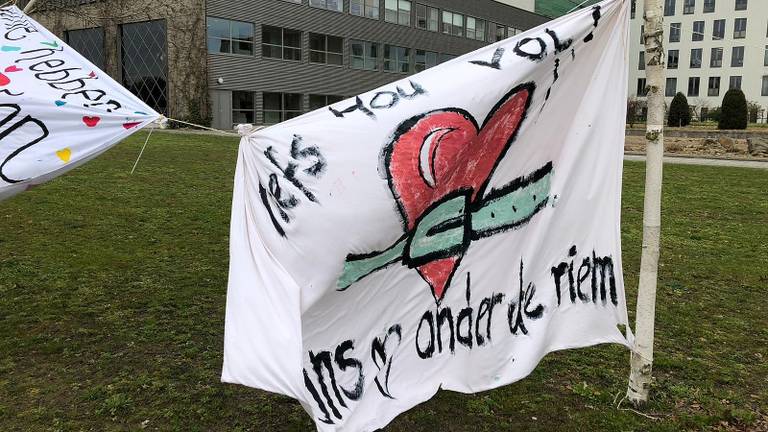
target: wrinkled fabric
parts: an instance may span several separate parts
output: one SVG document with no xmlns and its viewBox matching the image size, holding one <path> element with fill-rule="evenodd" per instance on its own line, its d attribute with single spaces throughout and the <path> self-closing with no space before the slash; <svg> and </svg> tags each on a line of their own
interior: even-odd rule
<svg viewBox="0 0 768 432">
<path fill-rule="evenodd" d="M 121 140 L 160 117 L 157 113 L 41 25 L 13 5 L 0 9 L 0 201 L 60 175 L 99 155 Z"/>
<path fill-rule="evenodd" d="M 370 431 L 385 426 L 398 414 L 432 397 L 440 389 L 471 393 L 498 387 L 524 378 L 548 352 L 605 343 L 629 344 L 618 328 L 627 324 L 620 241 L 620 209 L 628 44 L 628 1 L 610 0 L 374 90 L 262 130 L 245 133 L 240 145 L 232 207 L 229 281 L 222 380 L 284 394 L 299 400 L 322 431 Z"/>
</svg>

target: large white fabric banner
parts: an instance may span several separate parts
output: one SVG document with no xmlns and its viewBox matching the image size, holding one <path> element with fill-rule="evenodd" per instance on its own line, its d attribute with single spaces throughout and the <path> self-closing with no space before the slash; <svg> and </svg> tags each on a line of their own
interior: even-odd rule
<svg viewBox="0 0 768 432">
<path fill-rule="evenodd" d="M 367 93 L 268 128 L 248 133 L 242 138 L 235 180 L 231 227 L 231 255 L 222 379 L 298 398 L 322 431 L 372 431 L 442 389 L 474 393 L 525 378 L 547 352 L 610 342 L 629 345 L 618 326 L 627 324 L 620 246 L 620 200 L 627 82 L 628 0 L 609 0 Z"/>
<path fill-rule="evenodd" d="M 121 140 L 159 117 L 157 113 L 45 28 L 14 6 L 0 8 L 0 201 L 31 187 L 49 180 L 94 158 Z"/>
</svg>

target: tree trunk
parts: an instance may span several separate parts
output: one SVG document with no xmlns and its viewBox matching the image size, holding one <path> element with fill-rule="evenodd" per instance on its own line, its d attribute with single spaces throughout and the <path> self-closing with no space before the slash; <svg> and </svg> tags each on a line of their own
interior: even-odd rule
<svg viewBox="0 0 768 432">
<path fill-rule="evenodd" d="M 643 226 L 643 239 L 636 319 L 636 336 L 631 359 L 631 370 L 627 394 L 628 399 L 637 406 L 647 402 L 652 379 L 655 304 L 660 244 L 663 142 L 665 78 L 663 40 L 663 24 L 661 0 L 644 0 L 646 70 L 648 90 L 647 94 L 648 114 L 646 140 L 647 152 Z"/>
</svg>

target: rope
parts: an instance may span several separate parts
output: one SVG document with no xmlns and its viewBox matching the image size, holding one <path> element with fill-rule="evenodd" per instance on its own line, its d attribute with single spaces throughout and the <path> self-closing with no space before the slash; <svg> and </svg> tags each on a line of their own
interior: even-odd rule
<svg viewBox="0 0 768 432">
<path fill-rule="evenodd" d="M 239 134 L 232 132 L 225 131 L 192 123 L 172 118 L 166 117 L 160 117 L 160 123 L 164 119 L 182 124 L 218 133 L 236 136 L 239 136 Z"/>
<path fill-rule="evenodd" d="M 150 129 L 144 144 L 135 162 L 130 174 L 133 174 L 146 147 L 153 131 L 153 129 Z"/>
</svg>

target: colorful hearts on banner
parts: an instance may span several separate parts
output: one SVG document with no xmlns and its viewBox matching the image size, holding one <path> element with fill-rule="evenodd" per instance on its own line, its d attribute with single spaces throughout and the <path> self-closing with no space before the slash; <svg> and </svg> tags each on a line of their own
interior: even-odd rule
<svg viewBox="0 0 768 432">
<path fill-rule="evenodd" d="M 58 46 L 57 42 L 53 41 L 54 42 L 48 42 L 44 41 L 39 43 L 55 48 L 59 47 Z"/>
<path fill-rule="evenodd" d="M 123 126 L 126 130 L 133 128 L 141 124 L 140 122 L 127 122 L 129 123 L 124 123 Z"/>
<path fill-rule="evenodd" d="M 16 67 L 18 66 L 13 65 L 6 68 L 5 67 L 5 72 L 8 73 L 18 72 L 23 71 L 23 69 Z"/>
<path fill-rule="evenodd" d="M 71 158 L 71 152 L 70 148 L 64 148 L 64 149 L 56 151 L 56 154 L 63 162 L 68 163 Z"/>
<path fill-rule="evenodd" d="M 87 127 L 94 127 L 98 124 L 101 119 L 100 117 L 96 116 L 85 116 L 81 119 Z"/>
<path fill-rule="evenodd" d="M 93 71 L 91 71 L 88 76 L 92 78 L 95 78 L 96 77 L 96 73 Z"/>
<path fill-rule="evenodd" d="M 60 107 L 66 105 L 67 103 L 66 101 L 58 100 L 57 100 L 54 102 L 56 106 Z"/>
<path fill-rule="evenodd" d="M 10 83 L 10 79 L 5 75 L 1 73 L 0 74 L 0 87 L 3 86 L 5 86 Z"/>
<path fill-rule="evenodd" d="M 7 52 L 11 52 L 20 51 L 21 49 L 21 47 L 13 46 L 9 46 L 5 45 L 1 47 L 0 46 L 0 51 Z"/>
</svg>

